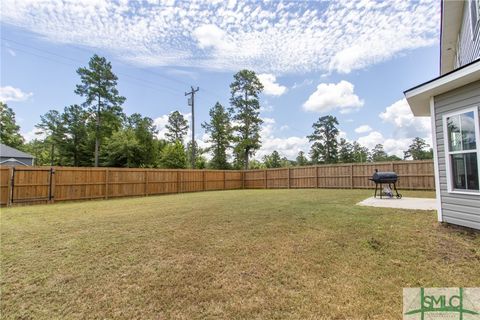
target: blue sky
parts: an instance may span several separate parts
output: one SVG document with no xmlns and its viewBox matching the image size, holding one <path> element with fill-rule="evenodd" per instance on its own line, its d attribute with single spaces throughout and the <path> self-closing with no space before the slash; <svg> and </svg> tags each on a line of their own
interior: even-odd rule
<svg viewBox="0 0 480 320">
<path fill-rule="evenodd" d="M 413 117 L 403 97 L 404 90 L 437 76 L 439 67 L 439 30 L 440 2 L 435 0 L 415 1 L 263 1 L 107 1 L 79 0 L 75 1 L 33 0 L 16 1 L 2 0 L 1 21 L 1 97 L 15 112 L 23 134 L 28 139 L 34 138 L 34 126 L 45 112 L 83 101 L 73 93 L 79 79 L 75 69 L 86 64 L 93 53 L 105 56 L 112 62 L 114 71 L 119 76 L 119 92 L 128 99 L 123 107 L 127 114 L 138 112 L 155 119 L 161 137 L 168 113 L 178 110 L 188 116 L 190 112 L 184 94 L 192 85 L 201 87 L 196 99 L 196 136 L 204 147 L 206 138 L 199 123 L 208 120 L 208 110 L 218 101 L 227 106 L 229 99 L 229 85 L 235 72 L 243 68 L 255 70 L 266 88 L 261 97 L 263 125 L 262 134 L 263 148 L 256 154 L 257 159 L 275 150 L 293 160 L 300 149 L 308 152 L 309 144 L 305 136 L 311 133 L 311 124 L 321 116 L 328 114 L 336 115 L 340 123 L 341 136 L 371 148 L 378 143 L 383 143 L 387 152 L 401 155 L 413 137 L 420 136 L 430 141 L 430 119 Z"/>
</svg>

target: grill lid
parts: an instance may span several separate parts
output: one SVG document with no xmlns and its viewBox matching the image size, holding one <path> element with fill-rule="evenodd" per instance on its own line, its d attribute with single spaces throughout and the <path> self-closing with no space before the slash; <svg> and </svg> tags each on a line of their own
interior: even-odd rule
<svg viewBox="0 0 480 320">
<path fill-rule="evenodd" d="M 372 180 L 375 182 L 396 182 L 398 178 L 398 175 L 394 172 L 380 172 L 376 171 L 373 175 L 371 179 Z"/>
</svg>

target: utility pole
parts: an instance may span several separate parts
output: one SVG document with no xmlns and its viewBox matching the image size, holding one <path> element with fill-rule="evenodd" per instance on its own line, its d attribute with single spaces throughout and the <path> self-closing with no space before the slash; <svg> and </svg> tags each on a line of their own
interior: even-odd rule
<svg viewBox="0 0 480 320">
<path fill-rule="evenodd" d="M 191 157 L 191 165 L 194 170 L 195 166 L 195 137 L 195 127 L 194 106 L 194 101 L 195 93 L 199 91 L 199 87 L 197 86 L 196 90 L 192 85 L 191 87 L 191 92 L 185 92 L 185 96 L 189 95 L 191 96 L 188 100 L 188 105 L 191 106 L 192 114 L 192 121 L 191 126 L 192 130 L 191 151 L 192 152 Z"/>
</svg>

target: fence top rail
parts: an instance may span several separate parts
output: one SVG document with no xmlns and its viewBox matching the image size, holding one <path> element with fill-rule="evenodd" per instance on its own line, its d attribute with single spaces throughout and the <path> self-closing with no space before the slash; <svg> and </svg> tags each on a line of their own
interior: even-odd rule
<svg viewBox="0 0 480 320">
<path fill-rule="evenodd" d="M 322 164 L 303 166 L 296 166 L 277 168 L 251 169 L 245 170 L 236 169 L 234 170 L 202 169 L 177 169 L 155 168 L 133 168 L 111 167 L 80 167 L 58 166 L 23 166 L 18 168 L 22 170 L 48 170 L 51 168 L 62 171 L 106 171 L 104 170 L 123 172 L 180 172 L 202 172 L 223 173 L 221 172 L 230 173 L 257 172 L 272 171 L 280 171 L 290 169 L 310 169 L 336 167 L 334 168 L 343 167 L 359 166 L 372 167 L 386 165 L 401 165 L 424 164 L 433 164 L 433 160 L 401 160 L 399 161 L 373 162 L 351 163 Z M 0 165 L 0 170 L 10 170 L 12 167 Z"/>
<path fill-rule="evenodd" d="M 433 160 L 400 160 L 398 161 L 393 161 L 371 162 L 365 162 L 347 163 L 325 164 L 321 164 L 302 166 L 294 166 L 278 168 L 270 168 L 256 169 L 242 170 L 248 172 L 257 172 L 270 171 L 292 169 L 309 169 L 331 167 L 339 167 L 362 166 L 369 166 L 394 165 L 399 165 L 422 164 L 433 164 Z"/>
<path fill-rule="evenodd" d="M 156 168 L 133 168 L 111 167 L 80 167 L 58 166 L 19 166 L 16 170 L 29 170 L 33 171 L 44 170 L 49 170 L 52 168 L 56 170 L 67 171 L 104 171 L 107 169 L 110 171 L 125 171 L 123 172 L 132 171 L 143 172 L 147 171 L 158 172 L 215 172 L 221 173 L 223 172 L 232 173 L 241 173 L 245 170 L 231 170 L 209 169 L 178 169 Z M 0 166 L 0 170 L 8 170 L 16 167 L 4 166 Z"/>
</svg>

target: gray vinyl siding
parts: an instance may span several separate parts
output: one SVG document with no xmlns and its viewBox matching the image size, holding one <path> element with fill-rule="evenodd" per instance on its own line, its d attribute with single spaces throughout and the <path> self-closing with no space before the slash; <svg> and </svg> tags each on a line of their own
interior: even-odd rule
<svg viewBox="0 0 480 320">
<path fill-rule="evenodd" d="M 1 157 L 0 155 L 0 161 L 1 165 L 8 166 L 20 166 L 21 164 L 17 162 L 9 162 L 10 161 L 7 161 L 13 157 Z M 28 166 L 33 166 L 34 159 L 32 158 L 23 158 L 17 157 L 13 159 L 15 159 Z M 4 162 L 5 161 L 6 161 L 8 162 Z"/>
<path fill-rule="evenodd" d="M 457 57 L 455 63 L 455 68 L 458 68 L 480 58 L 480 24 L 478 22 L 473 34 L 472 32 L 471 19 L 470 9 L 470 5 L 469 1 L 465 1 L 463 12 L 463 19 L 458 41 Z"/>
<path fill-rule="evenodd" d="M 478 81 L 438 96 L 434 97 L 435 123 L 437 142 L 440 190 L 442 211 L 443 221 L 454 224 L 480 229 L 480 195 L 457 194 L 448 192 L 447 185 L 447 177 L 445 147 L 443 128 L 443 115 L 452 112 L 459 111 L 462 109 L 475 107 L 479 108 L 480 104 L 480 81 Z"/>
</svg>

